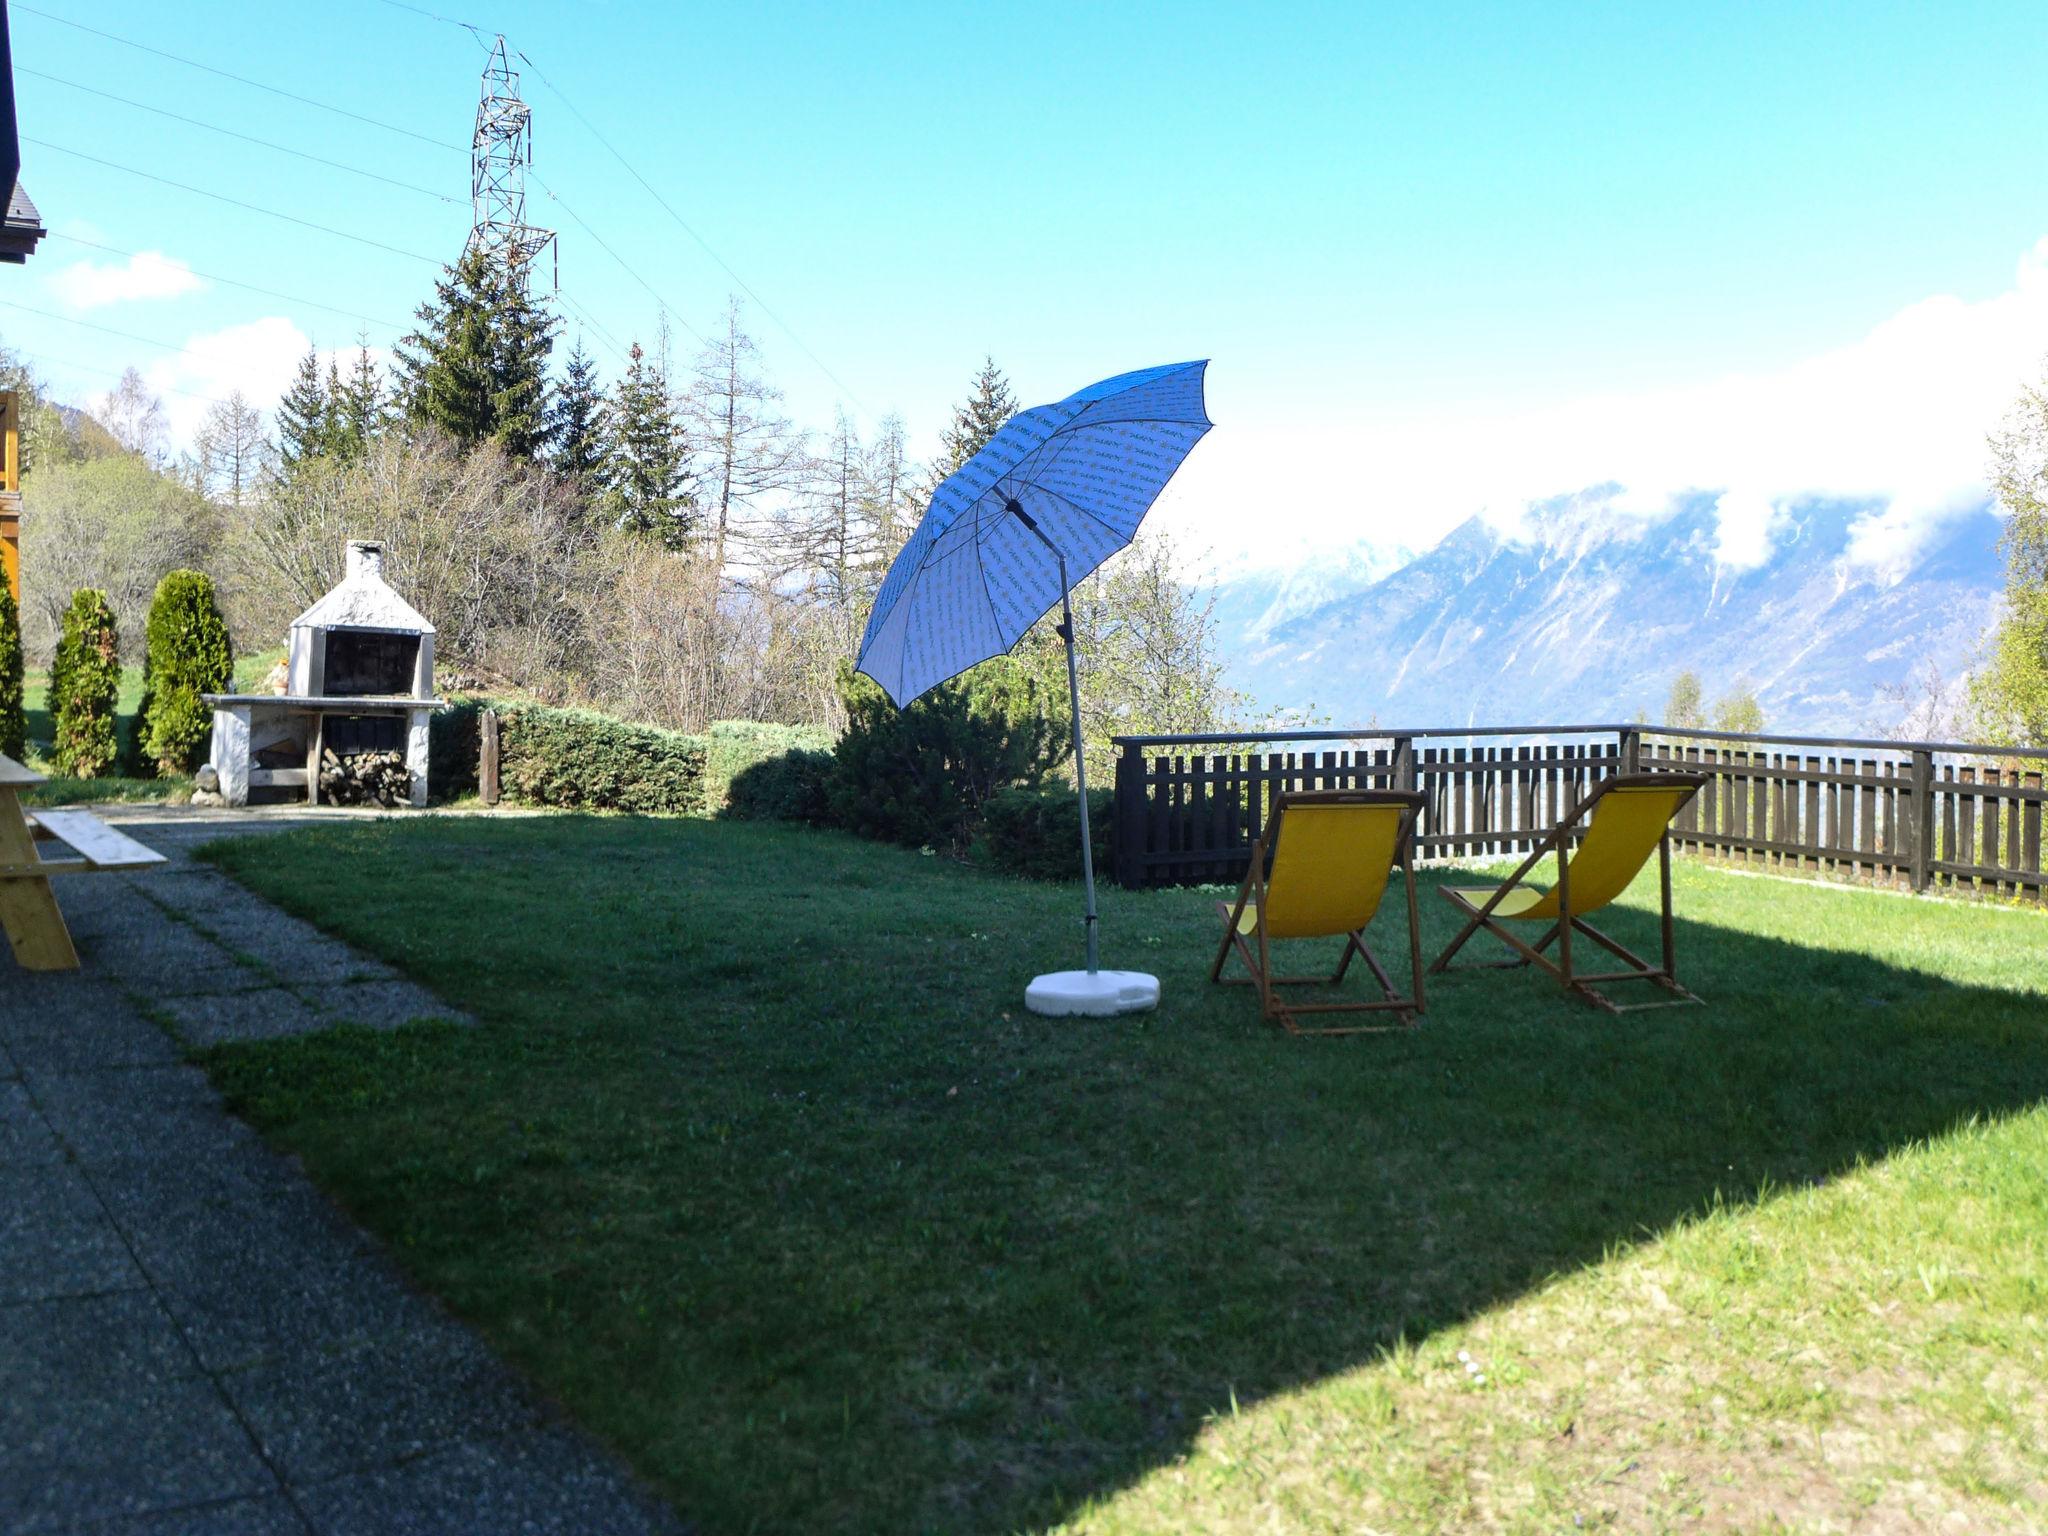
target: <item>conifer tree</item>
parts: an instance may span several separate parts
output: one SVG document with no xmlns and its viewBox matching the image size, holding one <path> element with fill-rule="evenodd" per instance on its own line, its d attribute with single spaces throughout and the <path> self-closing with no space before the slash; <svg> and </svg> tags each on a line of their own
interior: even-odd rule
<svg viewBox="0 0 2048 1536">
<path fill-rule="evenodd" d="M 116 621 L 105 592 L 95 589 L 77 590 L 63 616 L 61 634 L 51 672 L 49 706 L 55 737 L 53 759 L 60 775 L 86 778 L 100 776 L 115 764 L 116 756 L 115 713 L 120 672 Z"/>
<path fill-rule="evenodd" d="M 595 366 L 578 339 L 571 349 L 556 402 L 554 432 L 550 462 L 555 471 L 590 490 L 597 486 L 605 459 L 605 397 L 598 384 Z"/>
<path fill-rule="evenodd" d="M 382 389 L 375 364 L 369 352 L 366 335 L 358 339 L 358 350 L 347 376 L 331 375 L 330 395 L 332 452 L 346 461 L 357 459 L 366 451 L 383 426 L 384 408 Z"/>
<path fill-rule="evenodd" d="M 628 367 L 616 385 L 605 419 L 604 482 L 616 526 L 658 538 L 668 549 L 686 548 L 697 525 L 697 504 L 688 489 L 688 446 L 666 379 L 635 343 L 630 349 Z"/>
<path fill-rule="evenodd" d="M 185 773 L 196 767 L 210 736 L 211 716 L 200 695 L 226 691 L 232 678 L 233 650 L 211 579 L 199 571 L 175 570 L 164 576 L 156 589 L 146 620 L 144 698 L 136 723 L 136 756 L 162 774 Z"/>
<path fill-rule="evenodd" d="M 0 579 L 0 755 L 22 761 L 26 754 L 26 732 L 24 658 L 18 607 L 7 583 Z"/>
<path fill-rule="evenodd" d="M 332 418 L 331 400 L 321 374 L 317 350 L 310 346 L 277 407 L 278 463 L 287 476 L 306 460 L 325 454 L 330 446 Z"/>
<path fill-rule="evenodd" d="M 1006 377 L 989 356 L 977 374 L 968 401 L 955 408 L 953 422 L 942 432 L 943 460 L 939 472 L 940 479 L 954 472 L 990 441 L 1016 411 L 1016 403 Z"/>
<path fill-rule="evenodd" d="M 436 284 L 436 296 L 419 307 L 417 328 L 398 344 L 399 406 L 409 423 L 434 426 L 465 446 L 492 439 L 517 458 L 536 460 L 547 446 L 550 428 L 547 369 L 558 321 L 531 298 L 525 276 L 480 248 L 471 248 Z"/>
</svg>

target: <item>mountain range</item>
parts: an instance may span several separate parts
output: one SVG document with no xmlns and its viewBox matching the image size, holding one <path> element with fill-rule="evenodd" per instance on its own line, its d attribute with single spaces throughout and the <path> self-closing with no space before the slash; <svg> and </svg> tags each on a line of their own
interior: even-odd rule
<svg viewBox="0 0 2048 1536">
<path fill-rule="evenodd" d="M 1674 676 L 1688 667 L 1700 675 L 1709 701 L 1735 688 L 1753 688 L 1771 728 L 1794 734 L 1866 734 L 1896 726 L 1905 709 L 1896 691 L 1920 685 L 1931 664 L 1952 681 L 1969 668 L 1996 613 L 2003 572 L 1996 545 L 2002 524 L 1987 500 L 1913 523 L 1889 517 L 1884 501 L 1813 497 L 1779 506 L 1762 563 L 1733 567 L 1722 558 L 1715 494 L 1681 496 L 1655 516 L 1621 507 L 1621 487 L 1608 485 L 1534 504 L 1511 530 L 1474 516 L 1425 552 L 1387 572 L 1363 546 L 1282 571 L 1239 576 L 1218 584 L 1215 610 L 1232 682 L 1263 710 L 1350 724 L 1425 726 L 1597 722 L 1661 714 Z"/>
</svg>

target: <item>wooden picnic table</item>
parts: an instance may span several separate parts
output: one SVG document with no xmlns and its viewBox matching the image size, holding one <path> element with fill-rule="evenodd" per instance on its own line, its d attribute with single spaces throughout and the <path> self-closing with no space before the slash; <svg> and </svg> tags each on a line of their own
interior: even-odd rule
<svg viewBox="0 0 2048 1536">
<path fill-rule="evenodd" d="M 30 815 L 20 804 L 20 793 L 45 781 L 12 758 L 0 755 L 0 919 L 18 962 L 28 970 L 77 970 L 79 959 L 49 881 L 52 876 L 143 868 L 166 862 L 164 857 L 87 811 L 41 809 Z M 56 842 L 70 851 L 46 858 L 38 848 L 38 842 Z"/>
</svg>

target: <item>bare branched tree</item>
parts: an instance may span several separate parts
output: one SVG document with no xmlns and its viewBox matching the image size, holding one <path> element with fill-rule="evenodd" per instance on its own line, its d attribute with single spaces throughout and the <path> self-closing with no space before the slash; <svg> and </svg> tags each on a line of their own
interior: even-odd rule
<svg viewBox="0 0 2048 1536">
<path fill-rule="evenodd" d="M 263 414 L 238 390 L 211 407 L 201 425 L 195 444 L 198 480 L 203 493 L 230 512 L 239 513 L 260 494 L 274 467 L 274 451 L 265 430 Z"/>
<path fill-rule="evenodd" d="M 131 366 L 124 370 L 114 388 L 98 401 L 98 413 L 102 422 L 124 450 L 139 456 L 154 466 L 160 466 L 164 460 L 168 444 L 167 425 L 161 398 L 149 389 L 139 372 Z"/>
<path fill-rule="evenodd" d="M 774 498 L 797 487 L 803 477 L 807 457 L 803 436 L 778 412 L 781 394 L 760 371 L 758 345 L 742 327 L 740 305 L 731 299 L 718 331 L 699 355 L 686 403 L 691 437 L 702 463 L 701 500 L 709 553 L 721 571 L 738 545 L 748 545 L 761 533 Z"/>
</svg>

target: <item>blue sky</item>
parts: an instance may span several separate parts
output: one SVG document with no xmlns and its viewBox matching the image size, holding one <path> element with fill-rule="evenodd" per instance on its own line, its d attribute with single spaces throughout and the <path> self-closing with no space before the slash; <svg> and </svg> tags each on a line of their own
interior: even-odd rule
<svg viewBox="0 0 2048 1536">
<path fill-rule="evenodd" d="M 1213 433 L 1177 489 L 1188 527 L 1225 557 L 1263 541 L 1416 543 L 1471 510 L 1613 474 L 1656 494 L 1682 482 L 1724 484 L 1765 505 L 1804 482 L 1858 477 L 1858 432 L 1882 440 L 1865 478 L 1876 488 L 1940 500 L 1992 420 L 1977 424 L 2048 345 L 2048 281 L 2028 253 L 2048 228 L 2048 28 L 2035 4 L 1915 5 L 685 6 L 452 1 L 428 7 L 507 35 L 553 84 L 527 74 L 539 176 L 691 324 L 706 329 L 735 281 L 651 199 L 567 105 L 609 139 L 847 387 L 843 391 L 765 314 L 751 317 L 796 419 L 822 425 L 849 389 L 863 419 L 896 409 L 925 447 L 983 353 L 995 354 L 1028 404 L 1135 365 L 1211 356 Z M 439 260 L 458 252 L 468 222 L 466 154 L 482 51 L 465 31 L 379 0 L 303 5 L 43 0 L 11 9 L 23 134 Z M 351 343 L 357 321 L 205 279 L 117 278 L 125 259 L 58 237 L 0 285 L 0 334 L 74 398 L 100 392 L 131 361 L 167 391 L 263 390 L 296 345 Z M 425 292 L 433 265 L 165 187 L 36 143 L 24 143 L 24 178 L 53 231 L 400 322 Z M 535 185 L 531 216 L 561 229 L 561 288 L 619 342 L 652 333 L 657 302 Z M 354 122 L 75 29 L 56 16 L 397 124 L 438 144 Z M 43 76 L 72 81 L 428 189 L 398 189 L 94 96 Z M 1846 383 L 1878 395 L 1869 415 L 1827 416 L 1788 446 L 1784 412 Z M 1982 384 L 1919 444 L 1897 444 L 1929 415 L 1916 391 L 1953 401 L 1948 368 Z M 175 353 L 5 306 L 11 302 L 191 348 Z M 1698 409 L 1696 431 L 1644 428 Z M 611 345 L 571 318 L 609 372 Z M 166 393 L 181 424 L 204 405 Z"/>
</svg>

